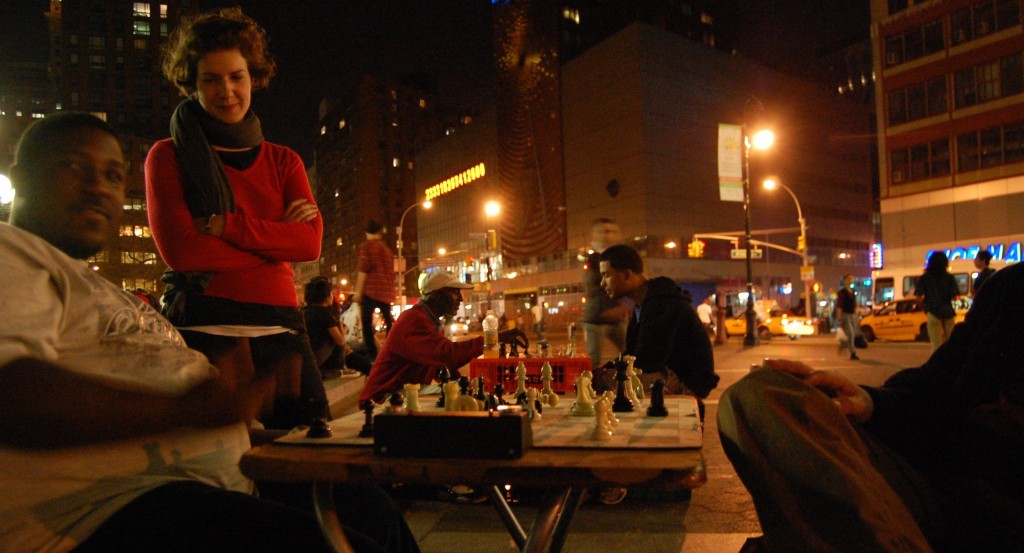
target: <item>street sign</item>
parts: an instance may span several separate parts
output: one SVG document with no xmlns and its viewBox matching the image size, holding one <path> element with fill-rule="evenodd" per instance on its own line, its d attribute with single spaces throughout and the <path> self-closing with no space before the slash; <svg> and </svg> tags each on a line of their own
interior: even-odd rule
<svg viewBox="0 0 1024 553">
<path fill-rule="evenodd" d="M 742 249 L 732 249 L 730 253 L 731 259 L 746 259 L 746 249 L 740 248 Z M 759 249 L 752 249 L 751 252 L 751 259 L 762 259 L 763 255 L 763 250 Z"/>
<path fill-rule="evenodd" d="M 814 276 L 814 266 L 800 266 L 800 277 L 802 281 L 813 281 L 815 277 Z"/>
</svg>

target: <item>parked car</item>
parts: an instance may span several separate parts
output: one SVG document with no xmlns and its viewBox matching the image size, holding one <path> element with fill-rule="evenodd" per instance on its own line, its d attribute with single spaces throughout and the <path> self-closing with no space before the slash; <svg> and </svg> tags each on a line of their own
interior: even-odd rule
<svg viewBox="0 0 1024 553">
<path fill-rule="evenodd" d="M 768 317 L 758 323 L 756 330 L 758 337 L 762 340 L 768 340 L 773 336 L 787 336 L 792 340 L 796 340 L 801 336 L 812 335 L 816 333 L 817 323 L 814 319 L 810 319 L 779 308 L 774 308 L 769 311 Z M 746 335 L 746 316 L 744 311 L 739 314 L 725 321 L 726 332 L 728 336 Z"/>
<path fill-rule="evenodd" d="M 897 341 L 928 341 L 927 324 L 927 316 L 923 308 L 922 299 L 918 297 L 911 297 L 889 302 L 873 313 L 860 319 L 861 331 L 866 340 L 871 341 L 878 339 Z M 955 320 L 958 324 L 963 321 L 971 302 L 965 298 L 958 298 L 954 303 L 956 314 Z"/>
</svg>

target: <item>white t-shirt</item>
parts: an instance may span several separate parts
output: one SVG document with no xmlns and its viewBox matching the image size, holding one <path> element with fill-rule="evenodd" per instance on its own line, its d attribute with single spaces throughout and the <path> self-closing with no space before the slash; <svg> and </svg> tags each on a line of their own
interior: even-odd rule
<svg viewBox="0 0 1024 553">
<path fill-rule="evenodd" d="M 707 325 L 711 324 L 712 320 L 712 308 L 710 304 L 706 303 L 702 303 L 696 307 L 696 312 L 700 320 L 703 324 Z"/>
<path fill-rule="evenodd" d="M 180 395 L 211 376 L 215 369 L 202 354 L 187 348 L 177 331 L 151 307 L 95 274 L 84 261 L 71 258 L 37 236 L 6 224 L 0 224 L 0 365 L 24 356 L 43 358 L 115 388 L 164 396 Z M 239 472 L 238 459 L 250 447 L 245 425 L 240 423 L 212 429 L 185 429 L 127 440 L 53 450 L 23 450 L 0 445 L 0 551 L 68 551 L 93 533 L 100 524 L 133 499 L 154 488 L 173 481 L 195 480 L 226 489 L 251 493 L 252 483 Z M 53 402 L 75 402 L 75 397 L 53 396 Z"/>
</svg>

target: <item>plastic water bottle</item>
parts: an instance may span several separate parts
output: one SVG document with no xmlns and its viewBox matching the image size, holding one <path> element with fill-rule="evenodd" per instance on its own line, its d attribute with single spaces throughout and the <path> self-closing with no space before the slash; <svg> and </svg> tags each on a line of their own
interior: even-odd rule
<svg viewBox="0 0 1024 553">
<path fill-rule="evenodd" d="M 482 328 L 484 335 L 484 345 L 486 349 L 496 349 L 498 342 L 498 330 L 499 322 L 497 318 L 494 314 L 493 310 L 489 310 L 486 316 L 482 322 Z"/>
</svg>

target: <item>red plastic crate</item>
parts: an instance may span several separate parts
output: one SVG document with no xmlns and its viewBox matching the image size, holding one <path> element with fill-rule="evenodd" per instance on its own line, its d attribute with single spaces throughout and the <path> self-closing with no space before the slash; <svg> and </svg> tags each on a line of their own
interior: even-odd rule
<svg viewBox="0 0 1024 553">
<path fill-rule="evenodd" d="M 515 372 L 519 362 L 523 362 L 526 368 L 526 386 L 540 389 L 543 384 L 541 380 L 541 367 L 546 360 L 552 367 L 552 376 L 551 389 L 557 393 L 571 393 L 576 380 L 583 371 L 591 369 L 590 357 L 563 358 L 521 358 L 480 358 L 472 360 L 470 364 L 470 376 L 475 379 L 478 375 L 483 375 L 486 388 L 491 389 L 496 383 L 501 383 L 506 393 L 510 393 L 514 391 L 517 385 Z"/>
</svg>

